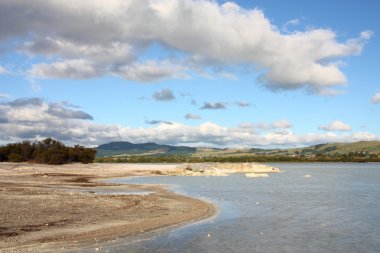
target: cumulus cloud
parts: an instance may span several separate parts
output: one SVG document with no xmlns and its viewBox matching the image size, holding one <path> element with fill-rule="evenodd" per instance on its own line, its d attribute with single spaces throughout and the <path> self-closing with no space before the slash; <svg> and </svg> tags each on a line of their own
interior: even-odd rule
<svg viewBox="0 0 380 253">
<path fill-rule="evenodd" d="M 61 120 L 76 119 L 91 120 L 93 119 L 91 115 L 85 112 L 78 110 L 74 110 L 69 107 L 71 107 L 64 102 L 58 103 L 48 103 L 44 101 L 40 98 L 20 98 L 11 101 L 0 103 L 0 112 L 7 117 L 10 121 L 15 122 L 27 122 L 31 121 L 34 122 L 38 121 L 42 119 L 63 119 Z"/>
<path fill-rule="evenodd" d="M 50 103 L 38 98 L 24 98 L 0 103 L 0 142 L 4 143 L 12 141 L 50 137 L 56 138 L 69 144 L 79 143 L 83 145 L 97 145 L 111 141 L 124 140 L 135 142 L 153 142 L 177 145 L 199 145 L 221 147 L 291 146 L 310 145 L 316 143 L 379 140 L 380 137 L 369 132 L 357 132 L 346 134 L 338 134 L 333 132 L 319 133 L 311 133 L 300 135 L 293 133 L 284 122 L 281 124 L 269 123 L 280 128 L 276 129 L 267 129 L 263 132 L 255 130 L 255 123 L 241 124 L 235 127 L 226 127 L 210 122 L 206 122 L 192 126 L 175 122 L 168 124 L 162 121 L 150 122 L 157 123 L 145 128 L 141 127 L 135 128 L 117 125 L 100 124 L 92 121 L 89 113 L 76 111 L 62 103 Z"/>
<path fill-rule="evenodd" d="M 35 78 L 44 78 L 67 79 L 85 79 L 97 77 L 102 75 L 101 70 L 96 67 L 93 63 L 87 60 L 83 59 L 76 59 L 74 60 L 68 60 L 56 62 L 49 64 L 45 63 L 35 64 L 29 71 L 30 77 Z"/>
<path fill-rule="evenodd" d="M 349 125 L 341 121 L 337 120 L 325 125 L 321 125 L 319 128 L 319 129 L 327 131 L 351 131 L 352 129 L 353 128 Z"/>
<path fill-rule="evenodd" d="M 279 120 L 277 120 L 270 123 L 262 122 L 253 123 L 255 122 L 248 122 L 242 123 L 241 122 L 240 127 L 247 128 L 255 128 L 261 130 L 269 130 L 284 129 L 288 129 L 293 127 L 293 125 L 290 121 L 283 119 Z"/>
<path fill-rule="evenodd" d="M 29 54 L 31 56 L 37 56 L 42 55 L 50 58 L 57 57 L 61 57 L 71 59 L 76 59 L 78 56 L 83 57 L 87 60 L 104 65 L 110 64 L 121 65 L 126 64 L 134 60 L 134 57 L 131 46 L 127 44 L 118 42 L 111 42 L 106 45 L 96 44 L 80 43 L 67 40 L 62 38 L 44 37 L 43 38 L 37 37 L 35 41 L 27 41 L 18 48 L 19 51 Z"/>
<path fill-rule="evenodd" d="M 144 63 L 135 63 L 128 65 L 122 66 L 114 72 L 127 79 L 142 82 L 148 82 L 157 81 L 168 78 L 173 78 L 186 79 L 190 77 L 185 72 L 185 68 L 179 65 L 175 65 L 171 63 L 167 62 L 163 62 L 159 63 L 155 61 L 148 61 Z"/>
<path fill-rule="evenodd" d="M 118 75 L 127 79 L 145 82 L 156 81 L 165 78 L 187 78 L 192 74 L 217 65 L 217 73 L 229 73 L 222 68 L 238 64 L 247 64 L 260 71 L 259 81 L 266 87 L 273 90 L 284 90 L 306 88 L 315 93 L 327 93 L 335 86 L 345 84 L 347 80 L 336 61 L 348 56 L 360 54 L 366 41 L 371 38 L 372 32 L 363 30 L 357 38 L 339 41 L 335 32 L 326 28 L 316 28 L 288 33 L 282 33 L 260 9 L 247 9 L 231 2 L 220 4 L 216 1 L 200 0 L 156 0 L 142 1 L 138 0 L 89 1 L 77 1 L 69 3 L 63 0 L 47 2 L 43 0 L 28 1 L 18 0 L 3 0 L 0 4 L 0 41 L 11 41 L 19 52 L 38 57 L 38 61 L 28 72 L 37 78 L 71 78 L 75 79 L 90 78 L 105 75 Z M 161 45 L 169 51 L 158 60 L 145 53 L 152 44 Z M 234 74 L 230 73 L 224 77 L 234 79 Z"/>
<path fill-rule="evenodd" d="M 191 113 L 187 113 L 184 117 L 185 119 L 190 120 L 196 120 L 201 119 L 201 116 L 200 115 L 196 115 Z"/>
<path fill-rule="evenodd" d="M 48 110 L 47 108 L 47 113 L 51 115 L 55 116 L 61 119 L 67 118 L 68 119 L 76 119 L 93 120 L 93 117 L 89 114 L 79 110 L 71 110 L 59 103 L 54 103 L 56 104 L 50 104 Z"/>
<path fill-rule="evenodd" d="M 152 98 L 156 100 L 157 101 L 170 101 L 175 99 L 175 97 L 170 89 L 161 89 L 163 90 L 153 93 Z"/>
<path fill-rule="evenodd" d="M 0 103 L 0 115 L 2 115 L 0 121 L 0 140 L 3 142 L 9 141 L 15 139 L 30 139 L 51 136 L 65 141 L 80 140 L 88 133 L 92 131 L 91 129 L 96 126 L 91 123 L 92 116 L 85 112 L 79 110 L 75 110 L 68 106 L 64 102 L 54 103 L 49 103 L 39 98 L 20 98 L 10 101 Z M 77 128 L 81 125 L 81 129 Z"/>
<path fill-rule="evenodd" d="M 219 102 L 212 103 L 208 102 L 205 102 L 203 106 L 199 109 L 206 110 L 215 110 L 226 109 L 225 103 Z"/>
<path fill-rule="evenodd" d="M 276 121 L 275 121 L 271 124 L 272 128 L 281 128 L 285 129 L 287 128 L 291 128 L 293 127 L 292 123 L 287 120 L 278 120 Z"/>
<path fill-rule="evenodd" d="M 377 104 L 380 103 L 380 92 L 377 93 L 373 96 L 372 96 L 371 100 L 373 104 Z"/>
<path fill-rule="evenodd" d="M 40 98 L 19 98 L 8 102 L 4 104 L 13 107 L 18 107 L 35 106 L 40 106 L 43 104 L 43 100 Z"/>
</svg>

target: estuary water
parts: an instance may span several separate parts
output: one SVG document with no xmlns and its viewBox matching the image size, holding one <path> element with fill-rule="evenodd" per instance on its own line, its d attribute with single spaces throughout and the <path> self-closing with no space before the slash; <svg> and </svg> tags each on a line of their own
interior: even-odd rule
<svg viewBox="0 0 380 253">
<path fill-rule="evenodd" d="M 242 174 L 237 174 L 226 177 L 147 177 L 127 179 L 118 179 L 117 182 L 133 183 L 166 184 L 171 186 L 173 191 L 213 202 L 219 207 L 219 214 L 211 219 L 184 227 L 160 233 L 154 237 L 125 242 L 121 241 L 101 248 L 102 251 L 117 252 L 233 252 L 278 253 L 305 253 L 309 252 L 328 253 L 380 253 L 380 163 L 374 163 L 280 163 L 282 164 L 270 164 L 287 172 L 272 174 L 267 178 L 247 178 Z"/>
</svg>

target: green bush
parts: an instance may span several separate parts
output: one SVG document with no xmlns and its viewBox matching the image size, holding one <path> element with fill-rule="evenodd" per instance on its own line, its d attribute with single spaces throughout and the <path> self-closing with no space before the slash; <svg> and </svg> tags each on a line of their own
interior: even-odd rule
<svg viewBox="0 0 380 253">
<path fill-rule="evenodd" d="M 51 138 L 44 139 L 44 140 L 32 143 L 28 141 L 24 141 L 20 143 L 15 143 L 9 144 L 0 148 L 0 161 L 5 162 L 5 161 L 14 162 L 33 162 L 47 164 L 63 164 L 72 162 L 89 163 L 93 162 L 96 154 L 96 150 L 92 148 L 87 148 L 83 146 L 77 145 L 73 147 L 68 147 L 59 141 L 55 140 Z"/>
</svg>

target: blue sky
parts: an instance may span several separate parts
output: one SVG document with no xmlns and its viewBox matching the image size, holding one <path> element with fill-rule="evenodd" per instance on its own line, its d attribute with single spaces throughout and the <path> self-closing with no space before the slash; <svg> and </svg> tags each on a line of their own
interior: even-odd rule
<svg viewBox="0 0 380 253">
<path fill-rule="evenodd" d="M 380 78 L 377 68 L 380 57 L 380 23 L 377 16 L 380 9 L 379 1 L 255 1 L 157 0 L 145 1 L 129 0 L 67 2 L 59 0 L 49 2 L 38 0 L 31 2 L 17 0 L 0 2 L 0 143 L 51 136 L 70 144 L 96 145 L 115 140 L 138 142 L 153 141 L 166 144 L 224 147 L 294 147 L 329 142 L 346 142 L 380 139 L 380 125 L 377 120 L 380 110 Z"/>
</svg>

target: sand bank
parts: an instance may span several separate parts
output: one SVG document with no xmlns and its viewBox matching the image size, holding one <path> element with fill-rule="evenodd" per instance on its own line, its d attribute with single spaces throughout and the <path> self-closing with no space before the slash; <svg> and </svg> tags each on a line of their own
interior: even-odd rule
<svg viewBox="0 0 380 253">
<path fill-rule="evenodd" d="M 159 186 L 145 185 L 120 185 L 104 183 L 104 179 L 117 177 L 170 175 L 183 176 L 227 176 L 232 173 L 246 173 L 247 177 L 267 176 L 267 173 L 279 172 L 277 168 L 255 163 L 216 163 L 182 164 L 71 164 L 58 166 L 23 163 L 19 164 L 9 163 L 0 163 L 0 252 L 32 251 L 37 252 L 54 249 L 58 250 L 69 247 L 77 247 L 83 244 L 97 247 L 98 243 L 119 238 L 124 238 L 176 225 L 203 219 L 214 215 L 216 208 L 210 203 L 184 196 L 178 195 Z M 135 194 L 137 191 L 150 194 Z"/>
<path fill-rule="evenodd" d="M 183 223 L 199 220 L 212 216 L 215 212 L 215 208 L 212 204 L 199 200 L 175 194 L 161 187 L 146 185 L 117 185 L 102 183 L 100 179 L 138 175 L 156 175 L 174 169 L 179 165 L 125 164 L 74 164 L 58 166 L 26 164 L 0 163 L 0 252 L 32 251 L 37 252 L 54 249 L 61 249 L 69 247 L 77 247 L 83 244 L 92 245 L 96 248 L 99 242 L 136 235 Z M 142 191 L 153 192 L 147 195 L 125 194 L 118 194 L 125 191 Z"/>
<path fill-rule="evenodd" d="M 179 165 L 173 170 L 166 170 L 161 173 L 164 174 L 170 175 L 189 176 L 227 176 L 231 174 L 240 173 L 245 173 L 247 177 L 268 177 L 268 173 L 277 173 L 281 172 L 278 168 L 274 168 L 274 167 L 263 164 L 257 163 L 191 163 L 189 164 L 183 164 Z"/>
</svg>

